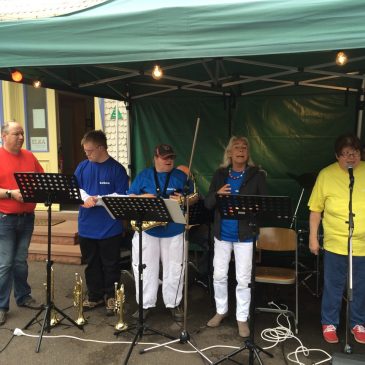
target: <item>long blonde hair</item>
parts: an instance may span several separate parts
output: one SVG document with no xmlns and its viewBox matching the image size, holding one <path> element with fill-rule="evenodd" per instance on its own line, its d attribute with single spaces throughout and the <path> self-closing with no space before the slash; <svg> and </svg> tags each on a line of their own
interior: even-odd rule
<svg viewBox="0 0 365 365">
<path fill-rule="evenodd" d="M 238 142 L 243 142 L 247 147 L 248 159 L 247 164 L 251 166 L 255 166 L 252 160 L 250 155 L 250 151 L 249 142 L 247 138 L 243 136 L 232 136 L 229 141 L 227 146 L 226 147 L 224 152 L 222 164 L 221 163 L 220 167 L 227 167 L 231 165 L 232 164 L 232 160 L 229 156 L 229 154 L 234 144 Z"/>
</svg>

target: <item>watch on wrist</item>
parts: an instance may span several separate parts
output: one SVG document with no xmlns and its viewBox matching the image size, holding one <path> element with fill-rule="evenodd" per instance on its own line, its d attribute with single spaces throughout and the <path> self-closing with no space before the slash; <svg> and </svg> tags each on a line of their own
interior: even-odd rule
<svg viewBox="0 0 365 365">
<path fill-rule="evenodd" d="M 12 198 L 12 194 L 11 190 L 7 190 L 5 193 L 7 198 L 10 199 Z"/>
</svg>

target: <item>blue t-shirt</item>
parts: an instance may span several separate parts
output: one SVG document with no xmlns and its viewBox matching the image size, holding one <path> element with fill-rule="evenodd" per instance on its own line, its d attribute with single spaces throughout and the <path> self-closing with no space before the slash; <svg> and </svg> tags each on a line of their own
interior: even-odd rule
<svg viewBox="0 0 365 365">
<path fill-rule="evenodd" d="M 80 189 L 83 189 L 89 196 L 106 195 L 116 193 L 125 195 L 128 188 L 128 176 L 125 169 L 121 164 L 110 156 L 105 162 L 98 163 L 87 160 L 82 161 L 78 166 L 75 173 Z M 91 208 L 85 208 L 80 206 L 79 212 L 78 223 L 79 235 L 83 237 L 95 239 L 104 239 L 112 237 L 122 233 L 123 229 L 122 222 L 111 217 L 104 207 L 98 206 Z"/>
<path fill-rule="evenodd" d="M 138 174 L 128 190 L 128 194 L 134 194 L 139 195 L 147 193 L 157 195 L 157 189 L 154 174 L 154 168 L 146 168 Z M 183 193 L 187 180 L 186 174 L 177 169 L 173 169 L 171 173 L 170 177 L 164 198 L 166 198 L 175 192 Z M 165 226 L 161 226 L 149 229 L 146 233 L 155 237 L 172 237 L 184 232 L 184 224 L 177 224 L 172 222 Z M 168 173 L 164 172 L 157 172 L 157 176 L 161 194 L 163 191 Z M 193 191 L 191 184 L 189 184 L 189 193 Z"/>
<path fill-rule="evenodd" d="M 221 238 L 223 241 L 234 242 L 239 242 L 238 227 L 238 220 L 222 219 L 221 222 Z M 231 195 L 238 195 L 240 188 L 244 182 L 245 174 L 244 172 L 238 172 L 231 170 L 230 174 L 232 177 L 228 176 L 225 182 L 226 184 L 230 184 L 231 190 Z M 246 242 L 250 242 L 253 240 L 247 240 Z"/>
</svg>

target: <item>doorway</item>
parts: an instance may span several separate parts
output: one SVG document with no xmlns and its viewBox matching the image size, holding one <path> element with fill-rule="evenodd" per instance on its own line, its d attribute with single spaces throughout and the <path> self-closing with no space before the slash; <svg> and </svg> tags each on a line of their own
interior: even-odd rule
<svg viewBox="0 0 365 365">
<path fill-rule="evenodd" d="M 94 98 L 92 97 L 74 94 L 58 92 L 57 98 L 58 112 L 57 138 L 58 142 L 58 168 L 60 173 L 69 174 L 73 174 L 77 166 L 85 157 L 83 150 L 80 144 L 82 138 L 86 131 L 91 130 L 95 128 L 94 108 Z M 61 210 L 77 210 L 78 206 L 72 207 L 68 204 L 64 208 L 61 204 Z"/>
</svg>

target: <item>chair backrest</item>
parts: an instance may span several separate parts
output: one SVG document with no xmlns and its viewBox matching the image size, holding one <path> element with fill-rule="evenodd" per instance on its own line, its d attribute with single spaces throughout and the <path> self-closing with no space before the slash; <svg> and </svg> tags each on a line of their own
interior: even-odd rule
<svg viewBox="0 0 365 365">
<path fill-rule="evenodd" d="M 257 242 L 257 249 L 263 250 L 278 251 L 295 251 L 297 246 L 297 234 L 293 229 L 276 227 L 262 227 L 259 232 L 259 236 Z"/>
</svg>

